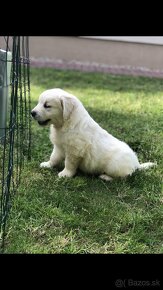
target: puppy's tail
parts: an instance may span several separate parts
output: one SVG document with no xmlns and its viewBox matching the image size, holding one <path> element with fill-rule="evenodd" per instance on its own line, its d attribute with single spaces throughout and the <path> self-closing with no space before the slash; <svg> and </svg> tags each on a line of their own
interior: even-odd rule
<svg viewBox="0 0 163 290">
<path fill-rule="evenodd" d="M 145 162 L 147 163 L 143 163 L 139 165 L 138 170 L 145 170 L 151 168 L 149 167 L 153 167 L 157 166 L 157 165 L 156 161 L 155 163 L 151 162 Z"/>
</svg>

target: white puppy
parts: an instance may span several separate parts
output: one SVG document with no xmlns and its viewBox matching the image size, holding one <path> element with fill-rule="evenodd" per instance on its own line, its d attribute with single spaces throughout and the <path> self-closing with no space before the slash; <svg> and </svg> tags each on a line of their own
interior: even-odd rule
<svg viewBox="0 0 163 290">
<path fill-rule="evenodd" d="M 137 169 L 146 169 L 156 164 L 151 162 L 140 164 L 136 155 L 130 147 L 125 143 L 119 140 L 100 127 L 90 116 L 80 101 L 74 95 L 57 88 L 44 91 L 40 96 L 37 106 L 33 109 L 31 113 L 34 119 L 41 125 L 51 124 L 50 138 L 54 148 L 48 162 L 44 162 L 39 165 L 42 167 L 53 167 L 58 165 L 63 160 L 65 160 L 65 168 L 59 173 L 59 177 L 72 177 L 76 174 L 77 168 L 87 173 L 100 175 L 98 176 L 105 180 L 111 180 L 115 177 L 125 177 L 132 174 Z"/>
</svg>

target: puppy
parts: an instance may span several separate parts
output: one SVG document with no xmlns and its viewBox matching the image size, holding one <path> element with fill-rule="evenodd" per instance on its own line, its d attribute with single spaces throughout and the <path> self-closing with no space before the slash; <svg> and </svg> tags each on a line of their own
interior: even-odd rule
<svg viewBox="0 0 163 290">
<path fill-rule="evenodd" d="M 50 125 L 50 139 L 54 147 L 49 161 L 41 163 L 39 167 L 45 167 L 50 168 L 58 165 L 63 159 L 65 162 L 65 168 L 57 175 L 60 177 L 73 177 L 78 169 L 89 174 L 95 174 L 105 180 L 110 181 L 116 177 L 125 177 L 132 174 L 136 170 L 147 169 L 155 165 L 155 163 L 149 162 L 140 164 L 135 153 L 127 144 L 119 140 L 100 127 L 90 116 L 80 101 L 73 95 L 65 91 L 58 88 L 47 90 L 40 95 L 38 104 L 31 112 L 32 117 L 42 126 Z"/>
</svg>

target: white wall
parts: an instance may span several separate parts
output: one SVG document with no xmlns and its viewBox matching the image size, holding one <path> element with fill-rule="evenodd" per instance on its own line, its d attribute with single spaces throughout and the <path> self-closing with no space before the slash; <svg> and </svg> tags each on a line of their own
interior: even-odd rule
<svg viewBox="0 0 163 290">
<path fill-rule="evenodd" d="M 95 39 L 118 41 L 132 42 L 139 43 L 143 43 L 152 44 L 163 45 L 163 36 L 149 36 L 135 36 L 137 37 L 129 36 L 79 36 L 81 37 Z"/>
</svg>

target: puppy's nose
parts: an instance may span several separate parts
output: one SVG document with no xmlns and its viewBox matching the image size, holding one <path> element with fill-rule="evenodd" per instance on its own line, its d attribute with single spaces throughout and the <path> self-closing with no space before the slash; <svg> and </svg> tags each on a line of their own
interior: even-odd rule
<svg viewBox="0 0 163 290">
<path fill-rule="evenodd" d="M 36 115 L 36 111 L 31 111 L 32 118 L 33 117 L 37 116 Z"/>
</svg>

